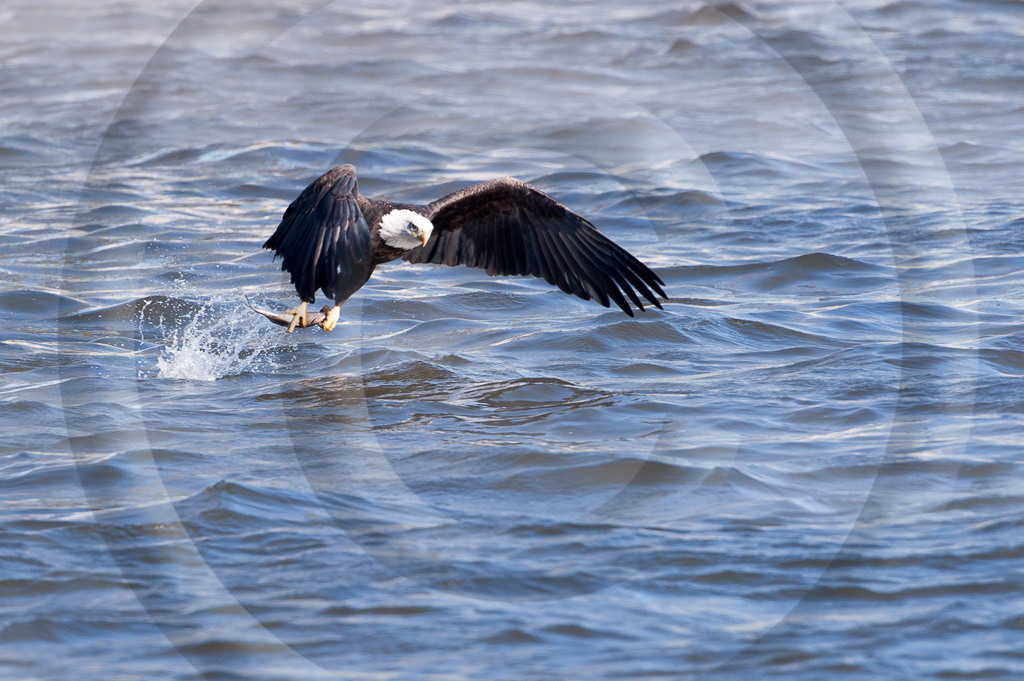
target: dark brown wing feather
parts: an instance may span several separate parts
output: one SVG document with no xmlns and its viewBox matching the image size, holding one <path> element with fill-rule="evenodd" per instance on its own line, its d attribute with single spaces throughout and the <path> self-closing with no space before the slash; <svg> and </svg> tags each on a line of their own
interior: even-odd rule
<svg viewBox="0 0 1024 681">
<path fill-rule="evenodd" d="M 641 296 L 660 309 L 658 296 L 665 297 L 662 280 L 643 263 L 599 232 L 590 222 L 542 192 L 514 178 L 500 178 L 461 189 L 425 207 L 435 229 L 426 245 L 409 251 L 402 258 L 408 262 L 467 266 L 486 270 L 488 275 L 527 275 L 537 277 L 585 300 L 595 300 L 607 308 L 613 300 L 627 315 L 634 316 L 629 301 L 643 311 Z"/>
<path fill-rule="evenodd" d="M 308 186 L 286 210 L 277 229 L 263 246 L 282 258 L 282 269 L 291 272 L 291 280 L 302 300 L 312 304 L 317 289 L 322 289 L 325 295 L 332 298 L 364 283 L 372 270 L 371 232 L 357 202 L 358 190 L 355 169 L 350 164 L 331 169 Z"/>
</svg>

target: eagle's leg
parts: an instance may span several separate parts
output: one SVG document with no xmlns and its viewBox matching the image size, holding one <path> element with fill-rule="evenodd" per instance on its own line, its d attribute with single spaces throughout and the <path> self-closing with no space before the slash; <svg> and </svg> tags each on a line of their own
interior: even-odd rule
<svg viewBox="0 0 1024 681">
<path fill-rule="evenodd" d="M 340 315 L 340 304 L 336 304 L 333 308 L 329 308 L 325 305 L 321 311 L 326 314 L 326 316 L 323 321 L 322 327 L 324 331 L 330 331 L 335 327 Z"/>
<path fill-rule="evenodd" d="M 288 327 L 288 332 L 293 333 L 299 323 L 304 329 L 307 325 L 307 316 L 306 312 L 307 304 L 306 302 L 301 302 L 300 305 L 293 309 L 288 310 L 284 313 L 294 315 Z"/>
</svg>

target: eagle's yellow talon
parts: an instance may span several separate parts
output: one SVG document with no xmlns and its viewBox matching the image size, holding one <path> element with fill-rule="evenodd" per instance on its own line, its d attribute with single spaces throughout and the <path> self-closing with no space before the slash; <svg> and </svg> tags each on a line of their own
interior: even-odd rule
<svg viewBox="0 0 1024 681">
<path fill-rule="evenodd" d="M 297 325 L 301 323 L 301 325 L 304 329 L 307 325 L 307 318 L 306 313 L 307 303 L 302 301 L 297 308 L 286 310 L 286 314 L 292 314 L 293 316 L 288 328 L 288 333 L 293 333 Z"/>
<path fill-rule="evenodd" d="M 322 311 L 326 314 L 322 327 L 324 331 L 330 331 L 335 327 L 340 315 L 340 306 L 337 305 L 330 309 L 325 305 Z"/>
</svg>

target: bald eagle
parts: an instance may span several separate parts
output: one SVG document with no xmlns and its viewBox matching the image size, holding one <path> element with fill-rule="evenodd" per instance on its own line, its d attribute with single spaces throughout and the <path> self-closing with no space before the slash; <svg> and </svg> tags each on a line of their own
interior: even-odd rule
<svg viewBox="0 0 1024 681">
<path fill-rule="evenodd" d="M 466 266 L 483 269 L 490 275 L 527 275 L 543 279 L 563 291 L 608 307 L 613 300 L 626 315 L 634 316 L 629 301 L 641 310 L 645 308 L 638 294 L 661 310 L 658 296 L 666 297 L 659 277 L 635 257 L 600 233 L 589 221 L 531 185 L 508 176 L 469 186 L 424 206 L 369 199 L 359 194 L 354 166 L 342 165 L 327 171 L 304 190 L 286 210 L 274 234 L 262 246 L 282 258 L 282 270 L 289 271 L 301 304 L 282 315 L 256 310 L 293 332 L 295 328 L 320 324 L 326 332 L 334 328 L 343 303 L 367 282 L 377 265 L 401 258 L 407 262 Z M 319 289 L 336 304 L 312 316 L 305 311 Z"/>
</svg>

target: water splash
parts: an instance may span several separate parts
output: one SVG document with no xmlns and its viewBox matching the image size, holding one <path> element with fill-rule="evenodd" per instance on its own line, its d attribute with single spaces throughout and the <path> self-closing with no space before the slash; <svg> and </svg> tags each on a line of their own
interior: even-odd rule
<svg viewBox="0 0 1024 681">
<path fill-rule="evenodd" d="M 167 333 L 163 352 L 157 360 L 157 378 L 211 381 L 244 373 L 274 371 L 276 367 L 271 351 L 280 348 L 280 330 L 265 323 L 246 306 L 237 301 L 225 302 L 211 302 L 202 303 L 197 313 L 187 318 L 185 324 Z M 162 322 L 158 327 L 163 331 L 164 327 Z"/>
</svg>

